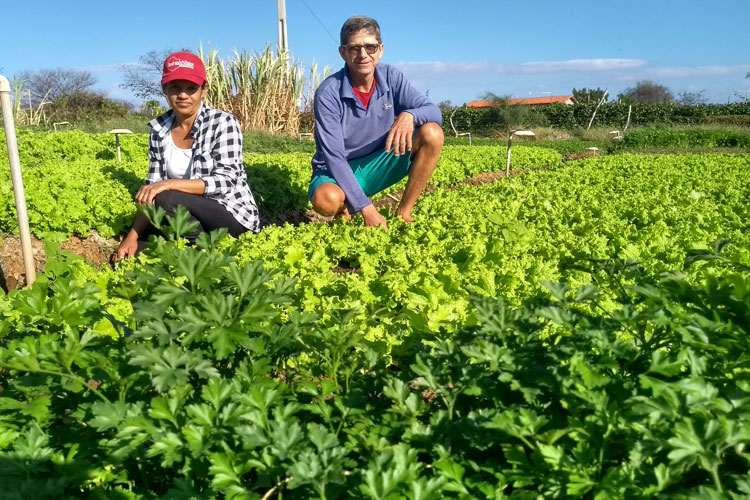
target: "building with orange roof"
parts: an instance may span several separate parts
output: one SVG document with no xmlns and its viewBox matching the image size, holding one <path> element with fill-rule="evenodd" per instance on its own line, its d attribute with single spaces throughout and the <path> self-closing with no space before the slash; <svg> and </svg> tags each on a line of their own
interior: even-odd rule
<svg viewBox="0 0 750 500">
<path fill-rule="evenodd" d="M 572 105 L 578 103 L 572 95 L 565 96 L 554 96 L 542 97 L 520 98 L 515 98 L 509 99 L 509 105 L 519 105 L 532 106 L 547 105 L 555 103 L 562 103 L 568 105 Z M 466 106 L 470 108 L 485 108 L 497 105 L 496 101 L 490 100 L 478 100 L 469 102 Z"/>
</svg>

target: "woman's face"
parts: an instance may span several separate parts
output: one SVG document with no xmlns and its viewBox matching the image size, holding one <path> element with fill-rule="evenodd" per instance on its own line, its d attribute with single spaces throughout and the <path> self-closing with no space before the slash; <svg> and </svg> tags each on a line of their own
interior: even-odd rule
<svg viewBox="0 0 750 500">
<path fill-rule="evenodd" d="M 206 88 L 186 80 L 174 80 L 164 85 L 163 90 L 167 100 L 172 110 L 177 114 L 186 117 L 192 116 L 197 114 L 206 91 Z"/>
</svg>

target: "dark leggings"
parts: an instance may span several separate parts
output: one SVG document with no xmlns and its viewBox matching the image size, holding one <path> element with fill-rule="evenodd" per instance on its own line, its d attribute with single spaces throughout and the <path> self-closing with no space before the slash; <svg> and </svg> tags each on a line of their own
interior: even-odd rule
<svg viewBox="0 0 750 500">
<path fill-rule="evenodd" d="M 201 233 L 221 228 L 226 228 L 229 234 L 237 237 L 248 230 L 241 225 L 227 209 L 217 201 L 203 196 L 176 191 L 166 191 L 154 197 L 154 204 L 166 211 L 167 215 L 174 216 L 177 206 L 182 205 L 191 215 L 189 221 L 199 223 L 195 231 L 182 235 L 193 245 Z M 161 234 L 155 227 L 149 226 L 145 232 L 139 237 L 137 254 L 145 248 L 150 235 Z"/>
</svg>

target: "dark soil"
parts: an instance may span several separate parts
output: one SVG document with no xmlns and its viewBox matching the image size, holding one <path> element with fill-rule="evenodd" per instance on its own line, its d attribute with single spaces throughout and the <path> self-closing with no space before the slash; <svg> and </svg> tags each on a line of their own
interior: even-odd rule
<svg viewBox="0 0 750 500">
<path fill-rule="evenodd" d="M 598 156 L 598 150 L 585 150 L 587 151 L 571 153 L 563 156 L 563 161 L 571 161 L 588 158 L 595 156 Z"/>
</svg>

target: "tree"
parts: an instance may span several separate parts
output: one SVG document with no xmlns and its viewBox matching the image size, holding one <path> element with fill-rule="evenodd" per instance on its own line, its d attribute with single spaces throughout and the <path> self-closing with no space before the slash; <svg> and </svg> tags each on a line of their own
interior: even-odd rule
<svg viewBox="0 0 750 500">
<path fill-rule="evenodd" d="M 20 81 L 24 81 L 24 94 L 30 93 L 32 106 L 37 106 L 45 100 L 51 102 L 76 93 L 87 92 L 97 81 L 90 71 L 67 68 L 57 68 L 55 69 L 45 69 L 34 72 L 30 71 L 23 71 L 18 76 Z"/>
<path fill-rule="evenodd" d="M 632 101 L 648 104 L 660 104 L 674 102 L 674 97 L 672 93 L 667 87 L 648 80 L 636 82 L 635 87 L 628 88 L 617 97 L 625 102 Z"/>
<path fill-rule="evenodd" d="M 121 70 L 125 71 L 124 82 L 119 87 L 129 90 L 137 97 L 148 100 L 162 97 L 161 78 L 164 60 L 171 54 L 178 51 L 168 48 L 158 50 L 152 50 L 145 54 L 139 57 L 139 63 L 135 64 L 122 66 Z M 180 51 L 189 51 L 189 49 L 180 49 Z"/>
<path fill-rule="evenodd" d="M 450 111 L 452 110 L 456 107 L 453 105 L 451 100 L 444 100 L 439 102 L 438 101 L 437 106 L 443 111 Z"/>
<path fill-rule="evenodd" d="M 63 121 L 76 122 L 105 120 L 115 118 L 121 118 L 127 115 L 129 111 L 125 104 L 110 99 L 98 92 L 83 91 L 70 94 L 58 99 L 49 104 L 46 110 L 52 121 Z"/>
<path fill-rule="evenodd" d="M 166 108 L 162 107 L 158 100 L 153 99 L 144 103 L 141 107 L 141 112 L 148 115 L 153 116 L 157 116 L 162 114 L 166 112 Z"/>
<path fill-rule="evenodd" d="M 577 89 L 573 88 L 572 93 L 574 98 L 578 103 L 585 104 L 597 104 L 602 98 L 604 96 L 605 90 L 597 87 L 596 89 L 590 89 L 583 87 L 585 88 Z"/>
<path fill-rule="evenodd" d="M 702 105 L 707 103 L 707 99 L 705 96 L 705 90 L 701 90 L 696 92 L 684 91 L 680 93 L 676 101 L 678 103 L 682 105 L 689 106 L 693 106 Z"/>
<path fill-rule="evenodd" d="M 488 108 L 483 117 L 485 127 L 494 129 L 505 134 L 509 134 L 511 130 L 527 128 L 534 119 L 534 112 L 530 106 L 518 105 L 510 105 L 510 96 L 500 96 L 489 91 L 484 93 L 480 96 L 480 100 L 492 101 L 492 105 Z"/>
</svg>

